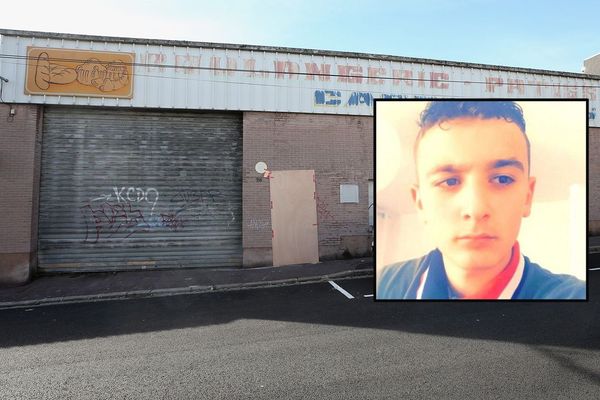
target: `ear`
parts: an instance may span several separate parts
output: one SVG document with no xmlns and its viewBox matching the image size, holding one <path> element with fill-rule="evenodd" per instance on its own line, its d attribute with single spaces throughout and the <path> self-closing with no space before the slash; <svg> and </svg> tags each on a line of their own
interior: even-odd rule
<svg viewBox="0 0 600 400">
<path fill-rule="evenodd" d="M 426 221 L 424 217 L 422 200 L 420 194 L 419 190 L 419 186 L 417 184 L 413 184 L 415 185 L 412 185 L 410 190 L 411 192 L 411 196 L 419 215 L 422 220 L 426 223 Z"/>
<path fill-rule="evenodd" d="M 523 217 L 527 217 L 530 215 L 531 211 L 532 203 L 535 187 L 536 182 L 536 178 L 534 177 L 530 177 L 527 186 L 527 194 L 526 201 L 524 207 L 523 213 Z"/>
</svg>

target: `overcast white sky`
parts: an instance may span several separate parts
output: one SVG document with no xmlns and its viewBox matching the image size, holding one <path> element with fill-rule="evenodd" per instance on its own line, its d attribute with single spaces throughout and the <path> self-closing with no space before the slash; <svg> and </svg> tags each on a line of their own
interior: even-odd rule
<svg viewBox="0 0 600 400">
<path fill-rule="evenodd" d="M 124 0 L 80 1 L 66 0 L 40 1 L 25 0 L 3 1 L 0 16 L 0 28 L 10 29 L 117 36 L 263 45 L 361 52 L 575 72 L 580 72 L 584 59 L 600 52 L 600 2 L 588 0 L 573 1 L 479 0 L 402 0 L 395 1 L 311 0 L 300 1 L 248 0 L 197 1 L 189 0 Z"/>
</svg>

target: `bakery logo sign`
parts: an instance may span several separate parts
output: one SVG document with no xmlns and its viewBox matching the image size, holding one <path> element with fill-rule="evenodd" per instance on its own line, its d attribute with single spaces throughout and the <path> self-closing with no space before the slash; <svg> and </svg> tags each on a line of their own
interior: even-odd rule
<svg viewBox="0 0 600 400">
<path fill-rule="evenodd" d="M 32 47 L 27 48 L 27 68 L 25 84 L 25 93 L 35 95 L 56 95 L 125 98 L 133 98 L 133 65 L 135 58 L 135 53 L 89 51 Z"/>
</svg>

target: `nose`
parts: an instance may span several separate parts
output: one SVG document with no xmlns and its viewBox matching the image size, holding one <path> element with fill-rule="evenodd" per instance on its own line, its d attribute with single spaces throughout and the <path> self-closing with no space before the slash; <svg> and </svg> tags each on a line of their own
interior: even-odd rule
<svg viewBox="0 0 600 400">
<path fill-rule="evenodd" d="M 489 219 L 491 210 L 490 205 L 490 197 L 487 189 L 485 183 L 474 181 L 469 182 L 465 182 L 461 190 L 461 216 L 463 220 L 472 220 L 477 221 L 487 219 Z"/>
</svg>

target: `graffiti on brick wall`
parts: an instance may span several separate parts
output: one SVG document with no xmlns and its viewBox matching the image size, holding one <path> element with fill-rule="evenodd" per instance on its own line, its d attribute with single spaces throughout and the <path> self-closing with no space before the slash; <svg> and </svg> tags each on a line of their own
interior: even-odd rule
<svg viewBox="0 0 600 400">
<path fill-rule="evenodd" d="M 117 203 L 126 202 L 135 203 L 146 202 L 152 204 L 151 215 L 152 215 L 159 198 L 159 193 L 157 189 L 151 187 L 144 190 L 143 188 L 135 187 L 123 187 L 119 188 L 115 186 L 112 193 L 103 194 L 91 200 L 92 202 L 102 200 L 111 201 L 113 198 L 113 194 Z"/>
<path fill-rule="evenodd" d="M 205 189 L 196 191 L 188 190 L 181 190 L 171 197 L 167 195 L 168 202 L 163 201 L 159 204 L 160 195 L 158 190 L 152 187 L 146 188 L 131 186 L 113 186 L 112 191 L 95 196 L 79 208 L 86 227 L 84 242 L 89 243 L 96 243 L 103 239 L 126 239 L 136 234 L 144 232 L 162 232 L 166 233 L 181 230 L 187 226 L 193 227 L 192 221 L 196 219 L 196 225 L 205 220 L 207 216 L 214 216 L 222 221 L 226 218 L 227 227 L 236 222 L 234 207 L 219 190 Z"/>
<path fill-rule="evenodd" d="M 207 215 L 213 215 L 218 212 L 224 212 L 226 216 L 228 228 L 232 224 L 236 222 L 234 207 L 225 197 L 219 189 L 203 189 L 199 190 L 181 190 L 169 201 L 176 209 L 175 213 L 178 214 L 185 211 L 188 211 L 196 215 L 198 219 L 202 219 Z"/>
<path fill-rule="evenodd" d="M 160 228 L 172 231 L 184 228 L 184 221 L 176 215 L 168 212 L 155 214 L 157 204 L 160 196 L 158 189 L 151 187 L 145 188 L 130 186 L 113 186 L 111 191 L 96 196 L 81 206 L 80 211 L 86 227 L 84 242 L 89 243 L 96 243 L 103 239 L 126 239 L 140 232 L 146 232 Z"/>
<path fill-rule="evenodd" d="M 111 238 L 117 235 L 127 238 L 139 231 L 146 222 L 142 211 L 128 202 L 120 203 L 112 203 L 105 201 L 97 205 L 86 204 L 80 208 L 85 221 L 86 229 L 84 242 L 96 243 L 102 238 Z"/>
<path fill-rule="evenodd" d="M 161 219 L 161 225 L 168 228 L 173 230 L 177 230 L 184 227 L 184 225 L 183 221 L 176 213 L 172 213 L 164 214 L 160 213 Z"/>
<path fill-rule="evenodd" d="M 326 203 L 317 195 L 315 196 L 316 202 L 317 212 L 320 220 L 323 221 L 327 221 L 332 222 L 336 221 L 336 219 L 328 208 Z"/>
<path fill-rule="evenodd" d="M 219 197 L 221 196 L 221 192 L 217 190 L 207 189 L 205 190 L 181 190 L 172 197 L 169 202 L 176 207 L 180 212 L 184 210 L 201 208 L 202 209 L 208 210 L 216 205 Z"/>
</svg>

